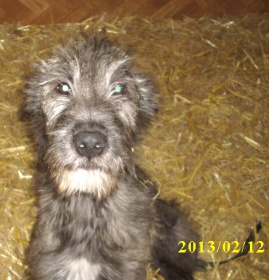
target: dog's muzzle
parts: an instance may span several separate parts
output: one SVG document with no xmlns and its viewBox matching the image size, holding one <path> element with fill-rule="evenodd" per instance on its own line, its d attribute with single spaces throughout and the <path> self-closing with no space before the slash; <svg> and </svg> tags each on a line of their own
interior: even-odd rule
<svg viewBox="0 0 269 280">
<path fill-rule="evenodd" d="M 89 159 L 99 156 L 103 153 L 107 145 L 107 139 L 106 135 L 101 132 L 97 131 L 83 131 L 76 133 L 73 137 L 73 143 L 76 150 L 79 155 L 87 157 Z"/>
</svg>

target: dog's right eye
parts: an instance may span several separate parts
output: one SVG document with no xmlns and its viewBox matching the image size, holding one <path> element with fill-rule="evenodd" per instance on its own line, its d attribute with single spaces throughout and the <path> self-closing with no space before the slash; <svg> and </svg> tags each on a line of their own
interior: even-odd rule
<svg viewBox="0 0 269 280">
<path fill-rule="evenodd" d="M 57 93 L 67 95 L 72 91 L 71 87 L 66 83 L 61 83 L 57 85 L 56 89 Z"/>
<path fill-rule="evenodd" d="M 122 84 L 116 84 L 112 90 L 111 93 L 112 96 L 123 95 L 127 93 L 127 90 L 126 85 Z"/>
</svg>

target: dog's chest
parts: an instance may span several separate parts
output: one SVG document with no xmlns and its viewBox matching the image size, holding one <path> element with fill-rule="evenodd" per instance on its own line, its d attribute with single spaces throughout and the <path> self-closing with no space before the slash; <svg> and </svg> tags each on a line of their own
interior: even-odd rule
<svg viewBox="0 0 269 280">
<path fill-rule="evenodd" d="M 96 280 L 100 272 L 101 267 L 97 264 L 94 264 L 84 258 L 80 258 L 72 261 L 71 262 L 66 268 L 67 272 L 67 276 L 66 280 Z"/>
<path fill-rule="evenodd" d="M 40 210 L 44 214 L 41 221 L 43 230 L 42 235 L 42 244 L 46 244 L 43 251 L 52 251 L 57 253 L 51 257 L 52 271 L 58 273 L 67 280 L 96 280 L 104 276 L 108 279 L 124 279 L 125 276 L 131 280 L 130 275 L 142 272 L 144 276 L 146 265 L 148 261 L 151 248 L 151 237 L 150 233 L 154 222 L 154 213 L 151 206 L 151 199 L 144 188 L 138 185 L 136 181 L 132 181 L 132 183 L 119 184 L 117 192 L 105 201 L 96 201 L 85 195 L 74 196 L 60 200 L 50 201 L 43 199 L 43 206 Z"/>
</svg>

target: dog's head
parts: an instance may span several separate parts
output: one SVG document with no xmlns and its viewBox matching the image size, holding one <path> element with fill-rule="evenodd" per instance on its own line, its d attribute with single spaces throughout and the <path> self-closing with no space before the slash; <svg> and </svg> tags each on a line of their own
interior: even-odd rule
<svg viewBox="0 0 269 280">
<path fill-rule="evenodd" d="M 73 40 L 65 47 L 54 52 L 53 56 L 46 62 L 42 61 L 35 65 L 36 73 L 29 81 L 26 93 L 26 110 L 31 119 L 37 143 L 38 153 L 48 167 L 51 177 L 58 192 L 70 194 L 78 192 L 88 192 L 99 198 L 109 195 L 116 186 L 119 177 L 127 170 L 132 170 L 132 147 L 142 129 L 146 127 L 156 111 L 155 96 L 155 88 L 151 79 L 137 71 L 132 58 L 116 44 L 100 35 L 82 40 Z"/>
</svg>

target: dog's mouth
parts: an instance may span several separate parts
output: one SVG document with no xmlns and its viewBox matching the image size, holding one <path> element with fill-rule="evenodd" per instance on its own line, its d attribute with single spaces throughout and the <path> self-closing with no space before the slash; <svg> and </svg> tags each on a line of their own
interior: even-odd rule
<svg viewBox="0 0 269 280">
<path fill-rule="evenodd" d="M 100 169 L 87 169 L 89 170 L 79 168 L 74 170 L 70 170 L 66 169 L 61 172 L 58 172 L 54 177 L 57 186 L 58 192 L 69 196 L 78 193 L 87 193 L 99 199 L 106 197 L 111 194 L 112 190 L 116 188 L 117 184 L 117 177 L 113 176 L 113 174 L 104 171 Z"/>
<path fill-rule="evenodd" d="M 59 165 L 57 169 L 52 170 L 51 174 L 59 193 L 69 196 L 78 193 L 87 193 L 99 199 L 109 196 L 117 186 L 119 176 L 124 172 L 124 165 L 122 159 L 119 157 L 113 156 L 113 152 L 108 147 L 106 138 L 101 135 L 94 133 L 90 135 L 85 135 L 75 135 L 73 140 L 74 144 L 73 157 L 72 155 L 73 161 L 71 161 L 71 156 L 68 165 Z"/>
<path fill-rule="evenodd" d="M 102 165 L 103 159 L 102 157 L 98 157 L 90 159 L 89 159 L 85 157 L 79 157 L 77 161 L 63 168 L 69 171 L 84 170 L 89 172 L 92 171 L 96 171 L 103 172 L 105 173 L 110 172 L 107 167 L 103 166 Z"/>
</svg>

